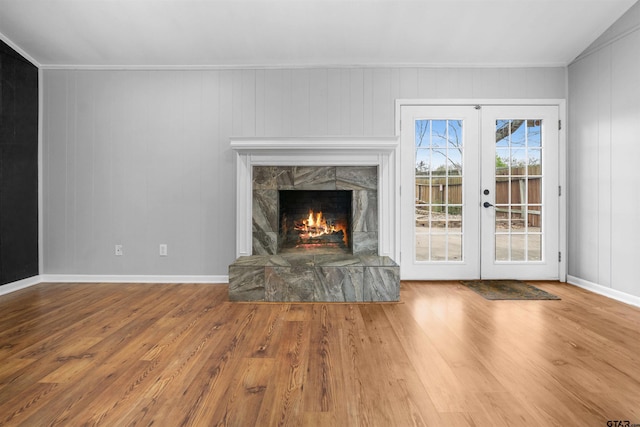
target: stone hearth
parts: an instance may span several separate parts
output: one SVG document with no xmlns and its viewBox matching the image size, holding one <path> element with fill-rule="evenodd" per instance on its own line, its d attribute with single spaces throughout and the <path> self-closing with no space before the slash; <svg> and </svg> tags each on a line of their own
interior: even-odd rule
<svg viewBox="0 0 640 427">
<path fill-rule="evenodd" d="M 270 301 L 344 302 L 399 301 L 399 266 L 389 258 L 375 255 L 310 255 L 286 254 L 282 255 L 248 256 L 238 258 L 229 268 L 229 299 L 235 301 Z"/>
</svg>

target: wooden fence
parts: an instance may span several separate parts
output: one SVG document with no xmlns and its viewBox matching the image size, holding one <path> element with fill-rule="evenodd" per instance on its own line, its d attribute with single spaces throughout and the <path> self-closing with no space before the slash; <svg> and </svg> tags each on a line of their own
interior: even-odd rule
<svg viewBox="0 0 640 427">
<path fill-rule="evenodd" d="M 541 169 L 540 165 L 528 166 L 528 172 L 525 167 L 511 168 L 511 177 L 508 168 L 500 168 L 496 170 L 495 199 L 495 205 L 504 205 L 511 204 L 512 210 L 512 219 L 521 218 L 525 207 L 524 202 L 528 202 L 528 226 L 539 227 L 541 222 L 540 217 L 540 207 L 542 199 L 541 176 Z M 421 177 L 417 176 L 416 181 L 416 203 L 420 203 L 436 205 L 461 205 L 463 200 L 462 193 L 462 177 L 456 176 L 445 176 Z M 497 206 L 497 217 L 507 218 L 508 210 Z M 461 208 L 453 206 L 448 209 L 450 214 L 459 213 Z M 445 210 L 443 206 L 433 206 L 432 210 L 436 212 Z M 509 193 L 511 193 L 511 199 L 509 202 Z"/>
</svg>

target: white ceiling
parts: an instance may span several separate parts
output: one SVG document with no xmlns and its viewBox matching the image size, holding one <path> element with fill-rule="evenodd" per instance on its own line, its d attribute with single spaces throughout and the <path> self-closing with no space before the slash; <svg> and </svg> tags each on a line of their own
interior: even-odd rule
<svg viewBox="0 0 640 427">
<path fill-rule="evenodd" d="M 636 0 L 343 0 L 29 0 L 0 0 L 0 37 L 44 67 L 72 66 L 77 67 L 216 67 L 251 66 L 272 67 L 291 66 L 405 66 L 555 66 L 568 64 L 634 4 Z"/>
</svg>

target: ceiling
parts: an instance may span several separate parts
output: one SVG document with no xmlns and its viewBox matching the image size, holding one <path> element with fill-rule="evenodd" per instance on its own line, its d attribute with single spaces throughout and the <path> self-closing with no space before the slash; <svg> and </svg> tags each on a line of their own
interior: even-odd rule
<svg viewBox="0 0 640 427">
<path fill-rule="evenodd" d="M 0 0 L 0 37 L 42 67 L 239 67 L 390 66 L 561 66 L 568 64 L 634 4 L 637 0 L 340 0 Z"/>
</svg>

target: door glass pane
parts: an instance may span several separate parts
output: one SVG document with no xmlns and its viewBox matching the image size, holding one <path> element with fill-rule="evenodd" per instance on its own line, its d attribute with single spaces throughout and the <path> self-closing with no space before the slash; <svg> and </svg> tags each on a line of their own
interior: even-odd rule
<svg viewBox="0 0 640 427">
<path fill-rule="evenodd" d="M 438 120 L 426 119 L 415 121 L 415 145 L 416 159 L 415 172 L 416 218 L 415 237 L 416 261 L 462 261 L 462 252 L 463 174 L 463 120 Z"/>
<path fill-rule="evenodd" d="M 528 248 L 527 252 L 528 256 L 528 261 L 542 261 L 542 243 L 541 234 L 530 233 L 528 236 Z"/>
<path fill-rule="evenodd" d="M 511 261 L 521 261 L 525 260 L 525 243 L 526 235 L 521 233 L 511 233 Z"/>
<path fill-rule="evenodd" d="M 510 261 L 510 238 L 509 234 L 497 234 L 496 232 L 495 241 L 496 239 L 495 258 L 496 261 Z"/>
<path fill-rule="evenodd" d="M 527 128 L 529 129 L 527 137 L 527 144 L 529 148 L 534 147 L 541 147 L 541 126 L 542 120 L 527 120 Z"/>
<path fill-rule="evenodd" d="M 528 228 L 529 232 L 537 233 L 541 231 L 542 223 L 542 205 L 528 205 Z"/>
<path fill-rule="evenodd" d="M 462 259 L 462 234 L 456 234 L 450 233 L 448 236 L 449 241 L 448 244 L 448 255 L 450 260 L 454 261 L 458 261 Z"/>
<path fill-rule="evenodd" d="M 509 195 L 510 197 L 510 181 L 509 177 L 496 176 L 496 181 L 495 204 L 498 205 L 508 205 L 510 200 Z M 508 167 L 506 172 L 508 175 Z"/>
<path fill-rule="evenodd" d="M 528 151 L 529 175 L 541 175 L 542 153 L 541 149 L 531 149 L 531 147 Z"/>
<path fill-rule="evenodd" d="M 495 195 L 495 261 L 510 262 L 542 261 L 542 255 L 542 187 L 543 183 L 542 152 L 544 145 L 542 139 L 542 120 L 536 119 L 519 120 L 511 119 L 501 119 L 495 121 L 496 139 Z"/>
</svg>

